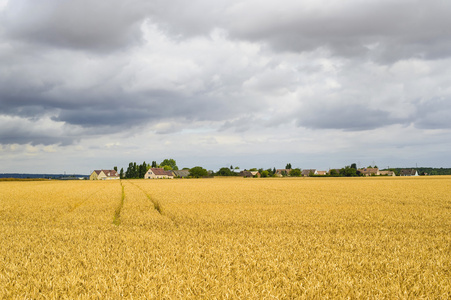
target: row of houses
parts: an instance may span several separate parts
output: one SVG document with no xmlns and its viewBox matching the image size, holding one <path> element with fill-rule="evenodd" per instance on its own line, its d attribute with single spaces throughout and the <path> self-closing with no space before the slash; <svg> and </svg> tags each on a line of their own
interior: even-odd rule
<svg viewBox="0 0 451 300">
<path fill-rule="evenodd" d="M 187 170 L 165 170 L 162 168 L 150 168 L 146 173 L 144 177 L 144 179 L 163 179 L 184 178 L 189 177 L 191 171 Z M 239 172 L 238 175 L 242 177 L 260 177 L 260 173 L 257 171 L 249 171 L 245 170 Z"/>
<path fill-rule="evenodd" d="M 162 168 L 151 168 L 145 173 L 144 179 L 162 179 L 185 178 L 190 175 L 189 170 L 165 170 Z M 89 180 L 111 180 L 120 179 L 118 172 L 114 170 L 94 170 L 91 174 Z M 396 176 L 395 172 L 391 171 L 381 171 L 377 168 L 363 168 L 356 171 L 365 176 Z M 305 169 L 301 171 L 301 176 L 305 177 L 312 176 L 323 176 L 330 175 L 333 170 L 338 174 L 340 170 L 338 169 L 330 169 L 329 171 L 322 171 L 314 169 Z M 239 172 L 239 176 L 244 177 L 260 177 L 260 173 L 257 171 L 249 171 L 245 170 Z M 418 172 L 414 169 L 402 169 L 400 172 L 400 176 L 419 176 Z M 276 176 L 282 177 L 290 175 L 291 169 L 276 169 Z"/>
<path fill-rule="evenodd" d="M 165 179 L 182 178 L 187 178 L 190 174 L 189 170 L 165 170 L 162 168 L 150 168 L 145 174 L 144 179 Z M 114 170 L 94 170 L 91 174 L 89 180 L 109 180 L 120 179 L 118 172 Z M 239 172 L 237 176 L 246 177 L 260 177 L 260 173 L 257 171 L 249 171 L 245 170 Z"/>
<path fill-rule="evenodd" d="M 395 172 L 390 170 L 382 171 L 377 168 L 361 168 L 356 171 L 363 176 L 396 176 Z M 329 169 L 329 171 L 322 171 L 315 169 L 302 169 L 301 172 L 301 176 L 305 177 L 312 176 L 323 176 L 330 175 L 333 170 L 334 170 L 336 174 L 340 174 L 340 169 L 333 169 Z M 400 176 L 419 176 L 418 172 L 414 169 L 402 169 L 400 172 Z M 280 177 L 289 175 L 292 169 L 276 169 L 276 176 Z"/>
<path fill-rule="evenodd" d="M 314 169 L 305 169 L 301 170 L 301 176 L 306 177 L 314 175 L 326 175 L 329 173 L 326 171 L 321 171 Z M 292 169 L 276 169 L 275 175 L 279 177 L 288 176 L 289 176 Z"/>
<path fill-rule="evenodd" d="M 396 176 L 395 172 L 390 170 L 382 171 L 377 168 L 365 168 L 356 170 L 365 176 Z M 401 169 L 400 172 L 399 176 L 419 176 L 417 170 L 413 169 Z"/>
<path fill-rule="evenodd" d="M 177 178 L 183 178 L 189 176 L 189 170 L 174 170 L 168 171 L 161 168 L 151 168 L 145 173 L 144 179 L 151 179 L 170 178 L 168 179 Z M 89 180 L 113 180 L 120 179 L 120 176 L 118 172 L 114 170 L 94 170 L 91 174 Z"/>
<path fill-rule="evenodd" d="M 396 176 L 396 172 L 389 170 L 382 171 L 377 168 L 362 168 L 356 170 L 359 175 L 366 176 Z M 325 176 L 330 175 L 335 172 L 335 174 L 339 174 L 341 169 L 329 169 L 328 171 L 324 171 L 315 169 L 302 169 L 300 172 L 300 176 L 304 177 L 315 176 Z M 231 170 L 239 176 L 244 177 L 260 177 L 260 173 L 258 171 L 236 170 Z M 290 176 L 293 169 L 275 169 L 275 176 L 279 177 Z M 399 176 L 419 176 L 418 172 L 414 169 L 401 169 Z"/>
</svg>

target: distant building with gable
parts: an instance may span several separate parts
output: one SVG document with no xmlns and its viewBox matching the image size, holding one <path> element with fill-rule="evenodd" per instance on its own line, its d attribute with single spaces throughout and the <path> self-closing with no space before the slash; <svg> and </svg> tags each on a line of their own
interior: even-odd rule
<svg viewBox="0 0 451 300">
<path fill-rule="evenodd" d="M 396 176 L 395 172 L 390 170 L 385 170 L 387 171 L 379 171 L 380 175 L 383 176 Z"/>
<path fill-rule="evenodd" d="M 257 171 L 252 171 L 244 170 L 239 173 L 239 176 L 246 178 L 260 177 L 260 173 Z"/>
<path fill-rule="evenodd" d="M 91 174 L 89 179 L 92 180 L 113 180 L 120 179 L 120 177 L 116 170 L 94 170 Z"/>
<path fill-rule="evenodd" d="M 361 168 L 363 169 L 358 169 L 357 172 L 364 176 L 371 176 L 380 175 L 379 169 L 377 168 Z"/>
<path fill-rule="evenodd" d="M 414 169 L 401 169 L 400 172 L 400 176 L 419 176 L 418 172 Z"/>
<path fill-rule="evenodd" d="M 279 177 L 288 176 L 289 176 L 291 169 L 276 169 L 276 171 L 275 175 Z"/>
<path fill-rule="evenodd" d="M 261 174 L 257 171 L 248 171 L 252 173 L 251 174 L 255 177 L 260 178 L 261 176 Z"/>
<path fill-rule="evenodd" d="M 168 171 L 163 169 L 164 168 L 150 168 L 145 174 L 144 179 L 173 179 L 174 177 L 172 171 Z"/>
<path fill-rule="evenodd" d="M 179 178 L 184 178 L 189 176 L 190 174 L 189 170 L 172 170 L 173 176 Z"/>
<path fill-rule="evenodd" d="M 316 169 L 303 169 L 301 172 L 301 176 L 306 177 L 313 175 L 318 175 L 318 173 Z"/>
</svg>

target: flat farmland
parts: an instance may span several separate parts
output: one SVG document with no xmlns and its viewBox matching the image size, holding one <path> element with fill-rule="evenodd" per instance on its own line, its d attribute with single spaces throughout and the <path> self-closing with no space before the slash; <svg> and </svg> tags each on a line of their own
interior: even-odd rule
<svg viewBox="0 0 451 300">
<path fill-rule="evenodd" d="M 286 178 L 254 179 L 232 178 L 161 180 L 0 182 L 0 298 L 40 299 L 143 298 L 183 299 L 191 298 L 318 299 L 354 298 L 394 299 L 451 299 L 451 176 L 432 176 L 416 178 Z"/>
</svg>

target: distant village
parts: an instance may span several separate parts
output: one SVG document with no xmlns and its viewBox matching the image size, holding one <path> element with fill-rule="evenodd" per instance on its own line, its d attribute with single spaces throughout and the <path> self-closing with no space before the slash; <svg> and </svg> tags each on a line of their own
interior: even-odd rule
<svg viewBox="0 0 451 300">
<path fill-rule="evenodd" d="M 277 168 L 265 169 L 261 168 L 243 169 L 231 166 L 227 167 L 223 167 L 218 170 L 207 170 L 199 166 L 192 168 L 185 168 L 179 170 L 174 159 L 166 159 L 158 165 L 154 160 L 151 164 L 142 163 L 138 165 L 136 162 L 130 163 L 126 170 L 115 167 L 112 169 L 99 169 L 91 171 L 87 174 L 47 174 L 43 173 L 39 174 L 23 173 L 0 173 L 0 180 L 38 180 L 42 179 L 61 180 L 104 180 L 127 179 L 163 179 L 186 178 L 208 178 L 230 176 L 249 178 L 282 177 L 356 177 L 379 176 L 413 176 L 436 175 L 451 175 L 451 168 L 437 168 L 427 167 L 405 168 L 394 168 L 380 169 L 376 166 L 369 166 L 366 168 L 358 168 L 355 163 L 340 169 L 332 169 L 326 170 L 292 168 L 291 164 L 287 164 L 284 169 L 275 169 Z"/>
<path fill-rule="evenodd" d="M 238 167 L 224 167 L 216 171 L 208 171 L 200 166 L 189 169 L 187 168 L 179 170 L 174 159 L 167 159 L 158 165 L 154 161 L 150 166 L 145 163 L 138 165 L 135 163 L 130 163 L 126 171 L 122 169 L 119 172 L 116 167 L 110 170 L 99 169 L 91 172 L 89 179 L 93 180 L 138 179 L 136 178 L 149 179 L 163 179 L 186 178 L 206 178 L 218 176 L 234 176 L 248 178 L 275 177 L 348 177 L 389 176 L 418 176 L 420 175 L 416 169 L 384 170 L 380 170 L 377 166 L 364 168 L 356 168 L 356 164 L 339 169 L 320 170 L 314 169 L 308 169 L 292 168 L 291 164 L 287 164 L 285 169 L 257 169 L 243 170 Z M 424 176 L 429 174 L 420 174 Z"/>
</svg>

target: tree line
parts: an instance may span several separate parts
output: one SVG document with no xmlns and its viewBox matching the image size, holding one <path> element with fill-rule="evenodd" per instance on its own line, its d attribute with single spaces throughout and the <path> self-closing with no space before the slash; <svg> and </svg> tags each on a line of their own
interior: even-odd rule
<svg viewBox="0 0 451 300">
<path fill-rule="evenodd" d="M 144 178 L 147 171 L 151 168 L 162 168 L 166 170 L 177 170 L 179 169 L 174 159 L 170 158 L 158 163 L 155 161 L 148 165 L 145 161 L 141 164 L 137 164 L 136 162 L 130 162 L 126 170 L 122 168 L 119 173 L 121 179 L 129 179 Z M 195 177 L 197 178 L 211 176 L 239 176 L 240 174 L 236 171 L 240 167 L 233 167 L 232 165 L 229 167 L 222 167 L 216 172 L 210 172 L 200 166 L 198 166 L 191 168 L 184 168 L 184 170 L 190 170 L 190 177 Z M 284 171 L 278 174 L 275 167 L 266 169 L 262 168 L 252 168 L 246 171 L 258 171 L 261 177 L 274 177 L 282 175 L 283 176 L 298 177 L 302 176 L 302 172 L 300 168 L 292 168 L 292 163 L 287 163 Z M 358 171 L 356 162 L 339 169 L 331 169 L 327 175 L 319 175 L 309 174 L 309 176 L 328 177 L 353 177 L 364 176 Z M 415 168 L 418 172 L 419 175 L 451 175 L 451 168 L 422 168 Z M 398 176 L 402 168 L 390 168 L 386 170 L 394 171 L 397 176 Z M 376 164 L 375 166 L 368 166 L 368 168 L 377 168 Z M 113 168 L 117 171 L 117 167 Z"/>
<path fill-rule="evenodd" d="M 300 168 L 292 168 L 291 163 L 288 163 L 283 171 L 278 175 L 276 168 L 271 168 L 265 169 L 261 168 L 257 169 L 258 168 L 249 169 L 249 171 L 258 171 L 261 177 L 276 177 L 282 175 L 283 177 L 287 176 L 294 177 L 298 177 L 302 176 L 302 172 Z M 349 166 L 339 169 L 333 169 L 326 175 L 319 175 L 309 174 L 309 176 L 334 177 L 351 177 L 362 176 L 357 170 L 356 164 L 354 163 Z M 231 166 L 230 168 L 224 167 L 213 175 L 220 176 L 239 176 L 239 173 L 232 171 L 235 169 Z"/>
<path fill-rule="evenodd" d="M 397 176 L 399 175 L 401 170 L 404 169 L 413 169 L 417 170 L 418 174 L 421 175 L 451 175 L 451 168 L 441 168 L 423 167 L 413 167 L 409 168 L 391 168 L 388 170 L 394 171 Z"/>
<path fill-rule="evenodd" d="M 130 162 L 125 172 L 123 168 L 120 169 L 119 174 L 121 179 L 133 179 L 144 178 L 147 171 L 151 168 L 162 168 L 166 170 L 178 170 L 178 167 L 174 159 L 170 158 L 171 159 L 165 159 L 161 162 L 159 164 L 155 161 L 148 165 L 145 161 L 141 164 L 137 164 L 136 162 Z M 183 168 L 190 171 L 190 177 L 193 177 L 197 178 L 211 176 L 239 176 L 239 173 L 235 172 L 240 167 L 232 167 L 234 166 L 220 168 L 218 172 L 209 172 L 205 169 L 199 166 L 197 166 L 190 169 L 188 168 Z M 334 177 L 352 177 L 361 175 L 357 171 L 355 163 L 350 166 L 347 166 L 339 170 L 332 169 L 327 176 Z M 276 167 L 267 169 L 259 168 L 252 168 L 247 171 L 258 171 L 261 177 L 274 177 L 279 176 L 276 171 Z M 281 176 L 301 177 L 302 173 L 300 168 L 292 168 L 291 163 L 287 163 L 285 169 L 290 171 L 282 171 Z M 311 176 L 316 176 L 313 174 L 308 174 Z M 117 167 L 113 168 L 117 171 Z"/>
</svg>

